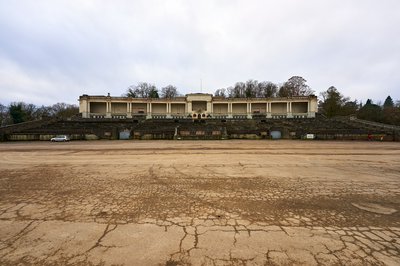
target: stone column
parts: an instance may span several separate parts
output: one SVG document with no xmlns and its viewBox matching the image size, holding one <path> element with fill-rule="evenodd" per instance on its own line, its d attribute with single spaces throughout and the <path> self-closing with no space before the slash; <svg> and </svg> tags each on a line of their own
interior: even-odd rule
<svg viewBox="0 0 400 266">
<path fill-rule="evenodd" d="M 87 110 L 83 110 L 82 115 L 83 118 L 90 118 L 90 102 L 89 100 L 85 100 L 84 104 L 84 108 Z"/>
<path fill-rule="evenodd" d="M 267 102 L 267 116 L 265 117 L 270 118 L 272 118 L 272 113 L 271 115 L 272 111 L 272 103 L 271 102 Z"/>
<path fill-rule="evenodd" d="M 288 108 L 287 113 L 287 118 L 293 118 L 292 111 L 292 105 L 291 107 L 292 102 L 287 102 L 287 110 Z"/>
<path fill-rule="evenodd" d="M 106 102 L 106 118 L 111 118 L 112 116 L 111 111 L 111 106 L 112 108 L 111 103 L 112 102 Z"/>
<path fill-rule="evenodd" d="M 315 113 L 317 110 L 317 100 L 309 99 L 308 102 L 308 118 L 315 118 Z"/>
<path fill-rule="evenodd" d="M 232 111 L 233 113 L 233 109 L 232 102 L 228 102 L 228 118 L 233 118 Z"/>
<path fill-rule="evenodd" d="M 167 102 L 166 105 L 167 114 L 166 115 L 167 118 L 172 118 L 171 111 L 171 103 L 169 102 Z"/>
<path fill-rule="evenodd" d="M 207 108 L 206 113 L 212 113 L 212 105 L 211 101 L 207 101 L 207 107 L 206 105 Z"/>
<path fill-rule="evenodd" d="M 131 103 L 129 102 L 127 102 L 127 118 L 132 118 L 131 105 Z"/>
<path fill-rule="evenodd" d="M 250 119 L 252 118 L 251 106 L 251 102 L 247 102 L 247 118 Z"/>
<path fill-rule="evenodd" d="M 152 103 L 150 102 L 148 102 L 146 108 L 147 106 L 146 110 L 147 108 L 146 113 L 147 111 L 146 118 L 147 119 L 151 119 L 152 117 Z"/>
</svg>

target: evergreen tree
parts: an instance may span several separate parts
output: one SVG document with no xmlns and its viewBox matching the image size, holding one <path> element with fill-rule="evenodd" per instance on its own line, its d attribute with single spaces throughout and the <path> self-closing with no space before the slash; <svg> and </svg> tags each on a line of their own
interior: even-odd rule
<svg viewBox="0 0 400 266">
<path fill-rule="evenodd" d="M 339 115 L 341 107 L 344 101 L 343 97 L 337 89 L 333 86 L 332 86 L 325 92 L 321 93 L 321 95 L 323 99 L 324 100 L 320 102 L 320 108 L 323 114 L 328 117 L 333 117 Z"/>
<path fill-rule="evenodd" d="M 383 105 L 384 110 L 385 109 L 388 108 L 392 108 L 394 107 L 394 103 L 392 98 L 390 97 L 392 96 L 387 96 L 387 97 Z"/>
<path fill-rule="evenodd" d="M 361 108 L 360 109 L 357 115 L 358 118 L 367 120 L 372 121 L 379 122 L 383 122 L 383 114 L 381 106 L 374 104 L 372 100 L 370 99 L 368 99 L 365 105 Z"/>
<path fill-rule="evenodd" d="M 27 115 L 25 111 L 23 109 L 23 105 L 20 101 L 20 103 L 11 103 L 9 107 L 9 113 L 12 120 L 12 123 L 15 124 L 27 121 Z"/>
<path fill-rule="evenodd" d="M 148 94 L 148 97 L 151 98 L 159 98 L 158 90 L 154 87 L 152 88 L 151 88 Z"/>
<path fill-rule="evenodd" d="M 350 101 L 348 97 L 344 97 L 333 85 L 327 91 L 320 93 L 323 100 L 319 102 L 319 108 L 322 113 L 328 117 L 332 117 L 340 115 L 348 115 L 355 114 L 358 109 L 358 105 L 357 101 Z"/>
</svg>

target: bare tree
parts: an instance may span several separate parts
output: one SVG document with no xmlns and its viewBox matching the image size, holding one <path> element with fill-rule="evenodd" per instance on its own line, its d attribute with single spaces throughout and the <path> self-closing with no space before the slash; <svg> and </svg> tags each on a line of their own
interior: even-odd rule
<svg viewBox="0 0 400 266">
<path fill-rule="evenodd" d="M 278 95 L 281 97 L 305 96 L 313 95 L 314 91 L 305 83 L 307 82 L 303 77 L 297 76 L 293 76 L 284 83 L 279 90 Z"/>
<path fill-rule="evenodd" d="M 258 88 L 257 92 L 256 97 L 263 98 L 267 98 L 276 97 L 278 86 L 275 84 L 269 81 L 263 81 L 258 84 Z"/>
<path fill-rule="evenodd" d="M 222 89 L 217 89 L 214 94 L 214 96 L 219 97 L 223 97 L 225 98 L 227 94 L 227 90 L 224 88 L 220 88 Z"/>
<path fill-rule="evenodd" d="M 0 126 L 3 126 L 11 123 L 11 119 L 10 117 L 8 108 L 5 105 L 1 104 L 0 105 Z"/>
<path fill-rule="evenodd" d="M 49 107 L 42 106 L 42 107 L 38 109 L 42 116 L 48 116 L 49 114 L 52 116 L 60 118 L 66 118 L 70 117 L 79 113 L 79 107 L 76 105 L 69 104 L 63 103 L 57 103 Z"/>
<path fill-rule="evenodd" d="M 249 98 L 253 98 L 256 97 L 258 88 L 258 81 L 256 80 L 251 80 L 251 79 L 247 81 L 245 85 L 246 85 L 245 90 L 245 97 Z"/>
<path fill-rule="evenodd" d="M 174 98 L 178 96 L 179 94 L 179 93 L 176 87 L 172 85 L 168 85 L 168 86 L 162 88 L 161 93 L 161 97 L 164 98 Z"/>
<path fill-rule="evenodd" d="M 141 82 L 136 85 L 132 85 L 128 87 L 127 92 L 124 96 L 136 98 L 159 98 L 158 91 L 155 85 L 145 82 Z"/>
<path fill-rule="evenodd" d="M 136 86 L 137 85 L 132 85 L 127 88 L 127 92 L 121 96 L 136 98 L 137 98 L 135 90 Z"/>
<path fill-rule="evenodd" d="M 245 83 L 241 82 L 237 82 L 234 86 L 235 87 L 231 87 L 228 89 L 229 93 L 229 97 L 234 98 L 244 98 L 245 96 L 245 90 L 246 86 Z"/>
</svg>

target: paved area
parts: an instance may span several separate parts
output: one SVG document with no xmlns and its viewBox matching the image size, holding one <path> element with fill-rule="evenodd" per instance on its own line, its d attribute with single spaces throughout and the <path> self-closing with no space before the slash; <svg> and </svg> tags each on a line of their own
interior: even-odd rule
<svg viewBox="0 0 400 266">
<path fill-rule="evenodd" d="M 0 143 L 0 265 L 400 265 L 400 143 L 357 142 L 275 141 L 96 141 L 90 142 L 50 143 L 44 142 Z"/>
</svg>

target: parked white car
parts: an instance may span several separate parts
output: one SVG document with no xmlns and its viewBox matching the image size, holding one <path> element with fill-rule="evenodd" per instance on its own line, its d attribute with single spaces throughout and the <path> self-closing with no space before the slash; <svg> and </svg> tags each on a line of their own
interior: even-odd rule
<svg viewBox="0 0 400 266">
<path fill-rule="evenodd" d="M 52 140 L 50 141 L 55 142 L 65 142 L 70 141 L 70 140 L 69 136 L 65 135 L 59 135 L 50 139 Z"/>
</svg>

